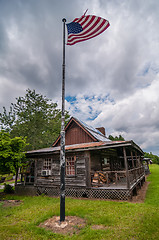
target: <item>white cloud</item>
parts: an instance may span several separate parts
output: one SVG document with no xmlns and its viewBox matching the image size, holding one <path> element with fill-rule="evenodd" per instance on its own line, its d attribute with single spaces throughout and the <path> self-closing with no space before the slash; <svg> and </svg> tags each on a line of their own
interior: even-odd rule
<svg viewBox="0 0 159 240">
<path fill-rule="evenodd" d="M 27 88 L 33 89 L 60 103 L 61 94 L 62 62 L 62 18 L 65 17 L 69 23 L 76 17 L 80 17 L 89 7 L 87 14 L 94 14 L 106 18 L 110 23 L 110 27 L 98 37 L 71 47 L 66 46 L 66 96 L 72 96 L 77 99 L 72 103 L 66 101 L 66 106 L 70 113 L 76 116 L 94 126 L 105 126 L 108 134 L 121 134 L 127 139 L 132 139 L 141 145 L 145 149 L 152 150 L 159 153 L 158 140 L 159 131 L 158 122 L 158 100 L 159 62 L 158 58 L 159 46 L 159 14 L 159 3 L 155 0 L 124 0 L 120 1 L 114 0 L 109 1 L 101 0 L 70 0 L 69 3 L 63 0 L 59 1 L 52 0 L 24 1 L 15 0 L 14 5 L 8 0 L 0 2 L 0 81 L 1 85 L 0 94 L 0 109 L 4 106 L 8 106 L 16 97 L 23 96 Z"/>
<path fill-rule="evenodd" d="M 115 136 L 120 134 L 127 140 L 133 140 L 136 142 L 146 151 L 146 149 L 150 150 L 152 148 L 157 154 L 159 150 L 158 146 L 159 128 L 158 118 L 159 120 L 159 94 L 158 96 L 159 88 L 159 75 L 157 75 L 155 80 L 151 84 L 146 87 L 141 89 L 137 89 L 133 94 L 125 98 L 120 99 L 114 102 L 109 98 L 105 98 L 102 96 L 89 96 L 91 95 L 83 96 L 82 94 L 78 94 L 75 100 L 71 103 L 67 102 L 66 106 L 70 113 L 80 119 L 85 121 L 90 124 L 96 127 L 104 126 L 106 129 L 107 135 L 111 134 Z M 153 149 L 156 144 L 156 150 Z M 91 117 L 93 120 L 92 122 Z"/>
</svg>

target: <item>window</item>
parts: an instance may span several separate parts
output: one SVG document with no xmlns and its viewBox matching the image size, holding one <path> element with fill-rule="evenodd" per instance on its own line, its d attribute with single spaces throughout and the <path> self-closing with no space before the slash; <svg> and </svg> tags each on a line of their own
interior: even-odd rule
<svg viewBox="0 0 159 240">
<path fill-rule="evenodd" d="M 109 171 L 110 169 L 110 161 L 109 157 L 103 157 L 102 160 L 102 170 L 105 171 Z"/>
<path fill-rule="evenodd" d="M 67 157 L 66 160 L 66 175 L 75 175 L 75 168 L 76 160 L 76 156 L 71 156 L 73 157 Z"/>
<path fill-rule="evenodd" d="M 51 158 L 48 158 L 44 159 L 43 171 L 44 170 L 51 170 L 51 166 L 52 160 Z"/>
<path fill-rule="evenodd" d="M 109 164 L 109 159 L 107 158 L 105 158 L 103 159 L 104 165 Z"/>
</svg>

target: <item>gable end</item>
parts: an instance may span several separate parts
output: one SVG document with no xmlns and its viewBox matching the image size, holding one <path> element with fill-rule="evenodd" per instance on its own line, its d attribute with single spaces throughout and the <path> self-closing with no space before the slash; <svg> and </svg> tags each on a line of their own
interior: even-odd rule
<svg viewBox="0 0 159 240">
<path fill-rule="evenodd" d="M 65 128 L 65 145 L 69 145 L 76 144 L 92 142 L 97 142 L 98 140 L 87 131 L 77 120 L 72 117 L 68 123 Z M 60 135 L 54 143 L 53 142 L 53 147 L 59 146 L 60 144 L 60 137 L 61 139 Z"/>
</svg>

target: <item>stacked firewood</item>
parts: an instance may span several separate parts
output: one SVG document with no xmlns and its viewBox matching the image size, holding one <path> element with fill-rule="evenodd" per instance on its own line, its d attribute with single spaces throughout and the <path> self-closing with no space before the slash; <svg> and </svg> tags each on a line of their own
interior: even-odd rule
<svg viewBox="0 0 159 240">
<path fill-rule="evenodd" d="M 98 171 L 97 171 L 93 174 L 92 175 L 92 182 L 94 185 L 105 184 L 116 184 L 120 182 L 123 182 L 126 177 L 126 174 L 125 173 L 117 174 L 117 172 L 112 172 L 106 173 Z"/>
<path fill-rule="evenodd" d="M 109 182 L 109 181 L 104 173 L 100 172 L 95 172 L 93 178 L 92 182 L 97 184 L 101 183 L 105 183 Z"/>
</svg>

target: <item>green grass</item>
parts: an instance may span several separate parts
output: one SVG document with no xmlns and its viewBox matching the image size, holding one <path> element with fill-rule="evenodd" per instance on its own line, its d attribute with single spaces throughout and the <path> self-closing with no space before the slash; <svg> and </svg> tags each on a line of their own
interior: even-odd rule
<svg viewBox="0 0 159 240">
<path fill-rule="evenodd" d="M 159 239 L 159 171 L 159 165 L 151 165 L 151 175 L 147 178 L 151 183 L 148 189 L 145 201 L 144 203 L 117 202 L 100 200 L 83 200 L 66 198 L 66 215 L 74 215 L 85 219 L 88 222 L 78 235 L 68 236 L 70 235 L 64 236 L 59 234 L 55 234 L 50 231 L 47 231 L 38 227 L 39 224 L 49 218 L 55 215 L 59 215 L 60 202 L 58 198 L 51 198 L 43 196 L 35 197 L 29 197 L 9 195 L 6 196 L 7 199 L 19 199 L 24 201 L 21 205 L 12 207 L 3 207 L 2 203 L 0 203 L 0 239 L 7 240 L 15 239 L 22 240 L 37 240 L 66 239 L 90 240 L 99 239 L 103 239 L 114 240 L 118 239 L 125 240 L 139 240 L 137 239 L 146 240 L 152 239 L 156 240 Z M 104 225 L 105 229 L 96 230 L 92 229 L 92 225 Z"/>
</svg>

